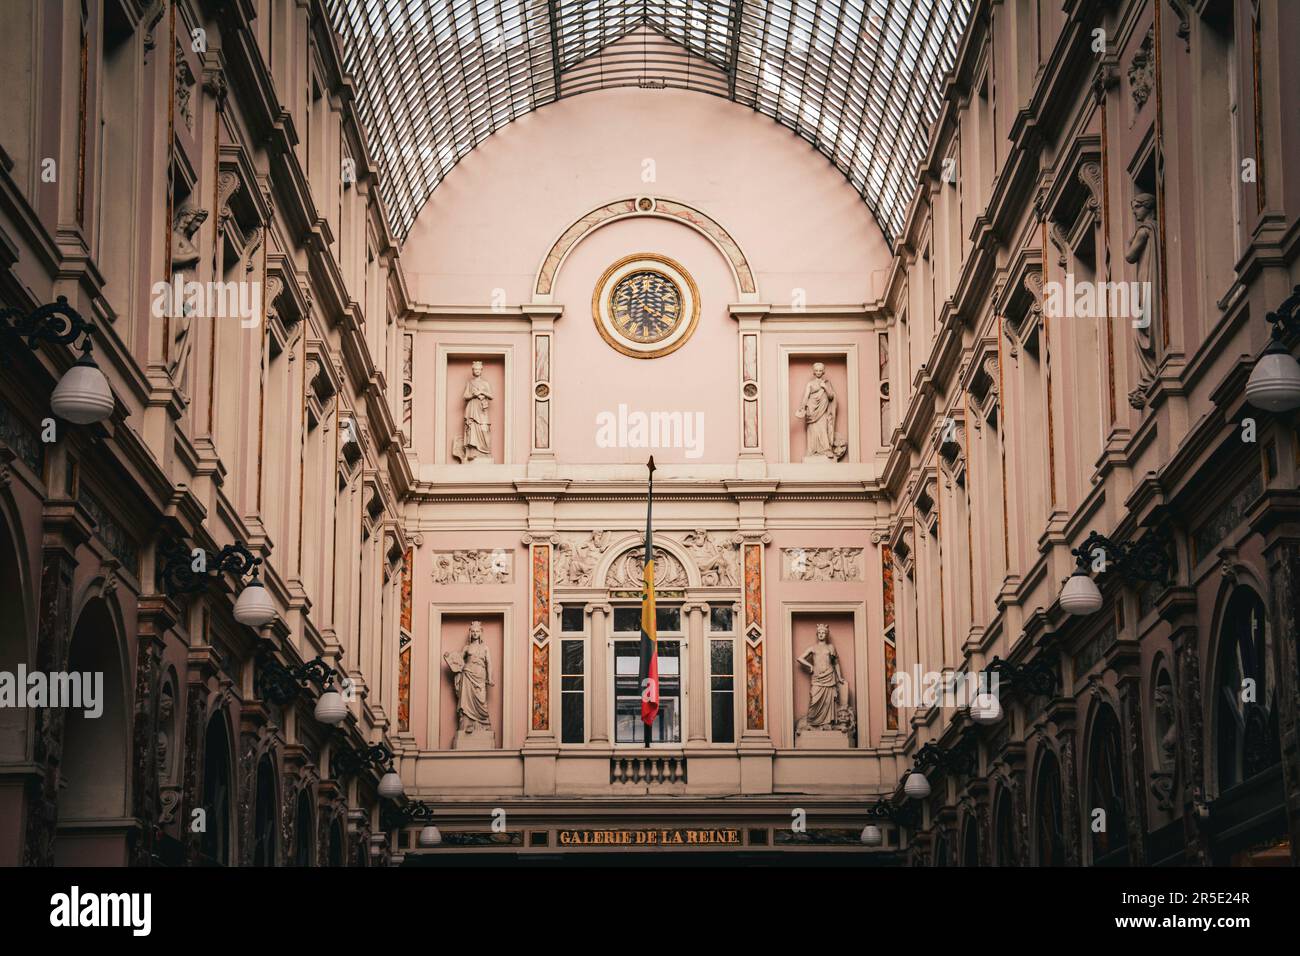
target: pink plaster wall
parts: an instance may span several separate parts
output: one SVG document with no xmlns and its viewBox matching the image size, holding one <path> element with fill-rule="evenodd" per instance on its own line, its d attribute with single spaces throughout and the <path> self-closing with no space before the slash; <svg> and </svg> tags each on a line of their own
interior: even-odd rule
<svg viewBox="0 0 1300 956">
<path fill-rule="evenodd" d="M 658 219 L 643 218 L 613 223 L 596 231 L 576 247 L 560 272 L 555 299 L 567 304 L 565 315 L 556 325 L 553 373 L 556 386 L 552 403 L 552 443 L 561 462 L 640 464 L 652 453 L 660 463 L 724 463 L 734 461 L 739 449 L 739 404 L 735 385 L 739 376 L 736 323 L 726 308 L 735 298 L 734 282 L 722 256 L 709 241 L 686 225 Z M 653 252 L 677 261 L 695 281 L 701 301 L 699 323 L 690 338 L 674 352 L 654 359 L 636 359 L 614 350 L 601 338 L 592 314 L 591 295 L 602 273 L 616 260 L 638 252 Z M 617 416 L 620 402 L 631 411 L 681 412 L 703 425 L 698 458 L 688 457 L 688 448 L 656 448 L 600 447 L 597 442 L 597 416 L 604 411 Z"/>
<path fill-rule="evenodd" d="M 839 171 L 792 132 L 749 110 L 721 99 L 688 92 L 617 89 L 580 95 L 529 113 L 486 140 L 456 166 L 429 199 L 403 245 L 402 260 L 413 297 L 417 302 L 489 306 L 495 289 L 503 289 L 508 303 L 528 302 L 535 273 L 548 248 L 565 228 L 590 210 L 614 199 L 647 194 L 674 198 L 699 208 L 724 226 L 743 249 L 755 271 L 761 300 L 789 304 L 796 289 L 803 289 L 809 303 L 862 303 L 878 295 L 890 257 L 883 237 L 865 204 Z M 576 315 L 582 302 L 555 297 Z"/>
</svg>

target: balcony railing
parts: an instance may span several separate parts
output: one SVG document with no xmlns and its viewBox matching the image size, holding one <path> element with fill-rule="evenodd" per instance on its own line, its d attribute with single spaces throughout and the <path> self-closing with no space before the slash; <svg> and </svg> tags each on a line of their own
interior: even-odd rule
<svg viewBox="0 0 1300 956">
<path fill-rule="evenodd" d="M 683 784 L 687 782 L 687 762 L 684 756 L 646 754 L 633 756 L 613 756 L 610 760 L 610 783 L 614 785 L 621 784 L 662 785 Z"/>
</svg>

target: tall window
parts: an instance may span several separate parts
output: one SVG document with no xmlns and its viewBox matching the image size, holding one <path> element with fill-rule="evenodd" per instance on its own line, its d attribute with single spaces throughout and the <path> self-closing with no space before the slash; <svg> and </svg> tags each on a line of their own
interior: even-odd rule
<svg viewBox="0 0 1300 956">
<path fill-rule="evenodd" d="M 1048 753 L 1043 760 L 1038 773 L 1036 793 L 1035 829 L 1037 860 L 1039 866 L 1065 866 L 1065 827 L 1062 800 L 1061 776 L 1058 760 L 1054 754 Z"/>
<path fill-rule="evenodd" d="M 1093 862 L 1125 864 L 1128 858 L 1121 852 L 1127 845 L 1127 817 L 1123 788 L 1123 772 L 1121 760 L 1121 735 L 1117 718 L 1110 707 L 1103 707 L 1098 715 L 1093 732 L 1090 756 L 1090 808 L 1102 808 L 1105 812 L 1105 826 L 1099 830 L 1090 825 Z M 1113 854 L 1113 859 L 1103 859 Z"/>
<path fill-rule="evenodd" d="M 224 721 L 219 713 L 209 723 L 204 746 L 203 807 L 206 811 L 206 827 L 201 836 L 201 851 L 209 865 L 229 865 L 231 796 L 229 740 Z"/>
<path fill-rule="evenodd" d="M 711 738 L 714 743 L 733 743 L 735 739 L 735 705 L 734 640 L 731 634 L 734 629 L 734 612 L 730 606 L 711 606 L 710 611 L 710 639 L 709 643 L 710 673 L 710 698 Z"/>
<path fill-rule="evenodd" d="M 561 685 L 561 743 L 585 743 L 585 641 L 580 637 L 584 629 L 584 608 L 580 605 L 563 607 L 561 614 Z M 579 636 L 569 637 L 571 633 Z"/>
<path fill-rule="evenodd" d="M 1011 797 L 1004 791 L 999 797 L 995 814 L 995 837 L 996 857 L 995 864 L 999 866 L 1019 866 L 1019 860 L 1016 852 L 1014 823 Z"/>
<path fill-rule="evenodd" d="M 1219 654 L 1216 705 L 1218 776 L 1220 791 L 1226 790 L 1270 768 L 1280 761 L 1279 731 L 1274 676 L 1266 628 L 1265 608 L 1259 596 L 1250 588 L 1238 587 L 1232 594 L 1224 611 L 1219 637 Z"/>
<path fill-rule="evenodd" d="M 640 643 L 640 606 L 614 608 L 615 655 L 614 689 L 616 743 L 640 743 L 645 739 L 641 717 Z M 681 714 L 681 607 L 658 607 L 656 625 L 658 638 L 659 710 L 652 728 L 651 743 L 680 743 L 682 739 Z"/>
<path fill-rule="evenodd" d="M 314 866 L 315 837 L 310 791 L 304 789 L 298 796 L 296 808 L 296 832 L 294 852 L 294 865 L 304 867 Z"/>
</svg>

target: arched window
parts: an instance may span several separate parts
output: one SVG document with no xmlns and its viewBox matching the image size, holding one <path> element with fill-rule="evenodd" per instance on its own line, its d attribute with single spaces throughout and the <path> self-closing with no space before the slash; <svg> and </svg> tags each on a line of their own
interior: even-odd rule
<svg viewBox="0 0 1300 956">
<path fill-rule="evenodd" d="M 17 672 L 19 664 L 29 664 L 28 631 L 23 590 L 24 580 L 17 544 L 4 517 L 0 515 L 0 672 L 12 674 Z M 22 762 L 28 755 L 28 722 L 31 710 L 19 707 L 0 707 L 0 762 Z M 6 857 L 6 862 L 17 862 Z"/>
<path fill-rule="evenodd" d="M 296 809 L 294 866 L 310 867 L 315 864 L 315 843 L 312 808 L 309 792 L 304 789 L 298 796 Z"/>
<path fill-rule="evenodd" d="M 1019 860 L 1016 850 L 1016 838 L 1011 795 L 1004 790 L 999 796 L 995 812 L 995 843 L 996 853 L 995 864 L 999 866 L 1019 866 Z"/>
<path fill-rule="evenodd" d="M 1035 804 L 1034 826 L 1036 859 L 1039 866 L 1063 866 L 1065 862 L 1065 827 L 1062 800 L 1061 774 L 1058 760 L 1053 753 L 1047 752 L 1040 765 L 1034 794 Z"/>
<path fill-rule="evenodd" d="M 276 854 L 278 823 L 274 763 L 269 754 L 264 754 L 258 764 L 256 773 L 255 796 L 253 866 L 275 866 Z"/>
<path fill-rule="evenodd" d="M 327 849 L 328 855 L 328 866 L 333 867 L 341 867 L 345 865 L 345 854 L 346 848 L 345 837 L 340 820 L 336 818 L 332 823 L 329 829 L 328 845 Z"/>
<path fill-rule="evenodd" d="M 209 723 L 204 744 L 203 807 L 206 811 L 205 827 L 201 840 L 201 851 L 207 863 L 213 865 L 229 865 L 231 844 L 230 835 L 231 791 L 229 739 L 223 715 L 218 712 Z"/>
<path fill-rule="evenodd" d="M 1127 812 L 1124 790 L 1120 726 L 1112 707 L 1103 705 L 1099 710 L 1093 727 L 1089 756 L 1089 782 L 1088 827 L 1091 834 L 1092 863 L 1106 865 L 1121 865 L 1127 863 Z M 1095 816 L 1098 809 L 1104 811 L 1104 819 Z"/>
<path fill-rule="evenodd" d="M 979 857 L 978 832 L 974 818 L 968 817 L 965 824 L 963 839 L 962 860 L 962 865 L 966 867 L 979 867 Z"/>
<path fill-rule="evenodd" d="M 1265 606 L 1254 590 L 1241 585 L 1233 591 L 1224 610 L 1219 632 L 1216 705 L 1218 783 L 1221 793 L 1280 763 L 1280 753 L 1274 672 L 1267 632 Z"/>
<path fill-rule="evenodd" d="M 940 832 L 936 835 L 933 856 L 933 866 L 948 866 L 949 847 L 945 830 Z"/>
</svg>

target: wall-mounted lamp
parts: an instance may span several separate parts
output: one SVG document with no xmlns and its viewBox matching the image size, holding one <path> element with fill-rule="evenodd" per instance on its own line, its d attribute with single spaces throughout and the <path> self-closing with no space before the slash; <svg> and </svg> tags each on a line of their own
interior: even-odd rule
<svg viewBox="0 0 1300 956">
<path fill-rule="evenodd" d="M 215 555 L 201 548 L 190 550 L 175 542 L 159 548 L 163 561 L 159 575 L 164 592 L 171 596 L 200 592 L 224 573 L 229 573 L 240 579 L 251 573 L 251 578 L 243 587 L 233 609 L 233 615 L 239 623 L 256 628 L 269 624 L 276 616 L 276 607 L 259 578 L 259 569 L 262 559 L 253 555 L 242 541 L 237 540 Z"/>
<path fill-rule="evenodd" d="M 1300 286 L 1296 286 L 1277 311 L 1266 313 L 1265 318 L 1272 326 L 1270 343 L 1256 362 L 1245 387 L 1245 397 L 1250 404 L 1271 412 L 1284 412 L 1300 407 L 1300 363 L 1293 357 L 1283 341 L 1286 335 L 1300 334 L 1300 317 L 1296 313 L 1300 305 Z"/>
<path fill-rule="evenodd" d="M 1091 575 L 1093 569 L 1103 574 L 1113 569 L 1125 578 L 1163 584 L 1169 584 L 1172 567 L 1167 536 L 1157 528 L 1134 542 L 1116 542 L 1093 530 L 1079 548 L 1071 551 L 1076 558 L 1076 569 L 1066 581 L 1059 595 L 1059 602 L 1063 610 L 1072 615 L 1089 615 L 1100 609 L 1103 603 L 1102 595 Z"/>
<path fill-rule="evenodd" d="M 107 379 L 95 363 L 91 354 L 94 327 L 69 305 L 65 296 L 59 296 L 55 302 L 44 305 L 27 314 L 18 309 L 8 308 L 0 310 L 0 362 L 7 368 L 10 364 L 9 351 L 25 337 L 28 349 L 35 350 L 41 340 L 67 346 L 83 336 L 80 346 L 81 357 L 60 379 L 50 397 L 51 410 L 59 417 L 76 424 L 90 424 L 106 420 L 114 410 L 115 400 Z"/>
</svg>

